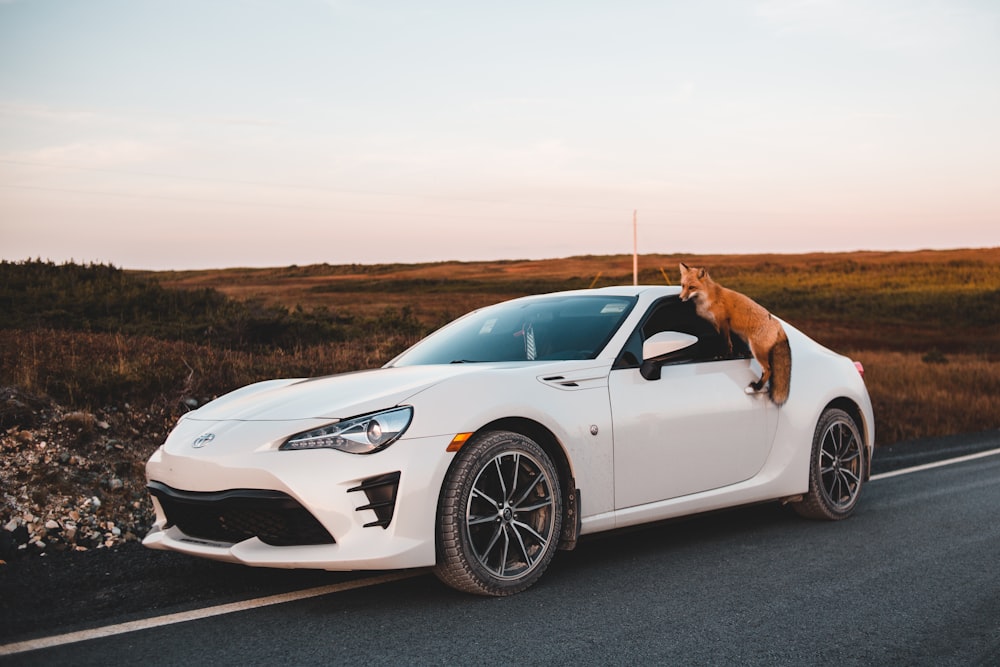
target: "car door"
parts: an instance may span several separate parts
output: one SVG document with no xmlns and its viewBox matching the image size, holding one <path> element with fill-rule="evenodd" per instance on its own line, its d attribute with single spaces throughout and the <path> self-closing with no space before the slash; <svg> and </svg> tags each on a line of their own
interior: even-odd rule
<svg viewBox="0 0 1000 667">
<path fill-rule="evenodd" d="M 608 379 L 613 422 L 615 497 L 615 509 L 622 509 L 728 486 L 749 479 L 762 468 L 770 449 L 773 434 L 768 426 L 771 405 L 766 394 L 746 394 L 745 387 L 759 376 L 759 369 L 738 341 L 733 354 L 726 354 L 724 345 L 714 328 L 695 314 L 692 305 L 673 298 L 656 305 L 634 334 Z M 659 379 L 646 379 L 640 371 L 641 341 L 660 331 L 679 331 L 697 336 L 700 342 L 679 358 L 662 365 Z"/>
</svg>

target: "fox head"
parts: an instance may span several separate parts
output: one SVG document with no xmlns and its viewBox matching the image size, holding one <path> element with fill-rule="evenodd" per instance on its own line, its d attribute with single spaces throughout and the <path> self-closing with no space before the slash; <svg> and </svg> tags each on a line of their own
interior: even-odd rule
<svg viewBox="0 0 1000 667">
<path fill-rule="evenodd" d="M 685 263 L 680 263 L 681 285 L 682 289 L 680 295 L 681 301 L 687 301 L 693 298 L 696 300 L 700 296 L 704 296 L 708 282 L 712 279 L 705 268 L 689 267 Z"/>
</svg>

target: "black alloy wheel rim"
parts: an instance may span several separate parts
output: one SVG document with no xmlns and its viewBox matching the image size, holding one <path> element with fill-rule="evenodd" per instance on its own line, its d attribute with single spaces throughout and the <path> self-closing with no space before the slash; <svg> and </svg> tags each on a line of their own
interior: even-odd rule
<svg viewBox="0 0 1000 667">
<path fill-rule="evenodd" d="M 554 536 L 555 506 L 551 483 L 542 465 L 532 456 L 523 452 L 509 451 L 498 455 L 481 468 L 472 486 L 466 509 L 466 522 L 467 536 L 476 559 L 492 576 L 502 580 L 515 580 L 531 572 L 540 562 Z"/>
<path fill-rule="evenodd" d="M 823 493 L 832 506 L 839 510 L 849 509 L 857 499 L 861 484 L 863 459 L 860 438 L 852 423 L 842 420 L 837 420 L 831 424 L 824 433 L 820 453 L 820 476 Z"/>
</svg>

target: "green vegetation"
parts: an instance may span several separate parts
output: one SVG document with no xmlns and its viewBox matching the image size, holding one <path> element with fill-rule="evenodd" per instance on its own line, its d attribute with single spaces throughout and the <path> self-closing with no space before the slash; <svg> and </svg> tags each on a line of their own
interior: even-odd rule
<svg viewBox="0 0 1000 667">
<path fill-rule="evenodd" d="M 212 397 L 256 380 L 280 376 L 307 376 L 354 370 L 361 364 L 384 364 L 381 353 L 397 353 L 427 332 L 408 307 L 387 309 L 366 318 L 334 314 L 322 307 L 307 311 L 300 307 L 288 309 L 257 300 L 235 300 L 211 288 L 188 290 L 161 287 L 154 279 L 134 275 L 112 266 L 30 261 L 0 264 L 0 383 L 47 395 L 72 406 L 91 409 L 123 402 L 147 406 L 154 403 L 175 407 L 184 396 Z"/>
<path fill-rule="evenodd" d="M 0 261 L 0 328 L 30 331 L 44 329 L 97 333 L 108 333 L 196 343 L 229 350 L 285 350 L 357 338 L 371 326 L 388 327 L 395 333 L 415 334 L 422 332 L 422 326 L 406 308 L 401 312 L 387 310 L 376 318 L 366 320 L 317 308 L 308 312 L 300 307 L 291 309 L 265 304 L 258 299 L 234 300 L 211 288 L 188 290 L 164 288 L 154 280 L 134 275 L 109 265 L 57 264 L 39 261 L 12 263 Z"/>
</svg>

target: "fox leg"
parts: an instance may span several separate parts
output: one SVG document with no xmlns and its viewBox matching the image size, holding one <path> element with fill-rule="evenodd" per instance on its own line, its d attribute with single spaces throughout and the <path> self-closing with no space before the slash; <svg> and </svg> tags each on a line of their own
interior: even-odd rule
<svg viewBox="0 0 1000 667">
<path fill-rule="evenodd" d="M 726 353 L 727 357 L 732 355 L 733 348 L 732 337 L 731 339 L 732 333 L 728 320 L 724 320 L 716 324 L 726 346 Z"/>
<path fill-rule="evenodd" d="M 762 364 L 762 374 L 760 379 L 750 385 L 755 391 L 761 391 L 767 384 L 770 380 L 771 376 L 771 370 L 769 365 L 766 362 Z"/>
<path fill-rule="evenodd" d="M 762 368 L 762 371 L 760 379 L 750 384 L 747 389 L 749 394 L 751 392 L 760 392 L 767 384 L 771 377 L 772 373 L 769 356 L 769 350 L 765 350 L 759 349 L 759 346 L 751 343 L 751 352 Z"/>
</svg>

